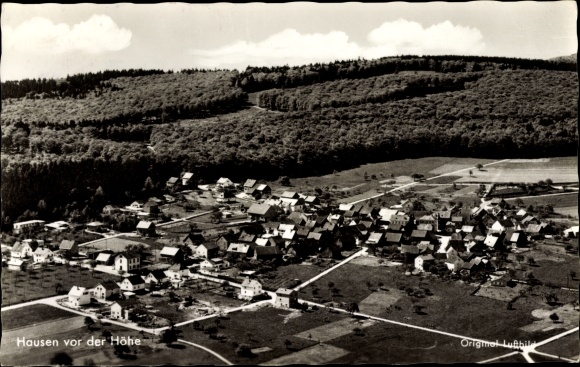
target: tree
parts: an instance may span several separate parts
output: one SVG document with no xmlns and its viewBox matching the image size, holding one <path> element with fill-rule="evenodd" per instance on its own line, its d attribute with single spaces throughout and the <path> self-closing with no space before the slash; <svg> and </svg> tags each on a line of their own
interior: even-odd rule
<svg viewBox="0 0 580 367">
<path fill-rule="evenodd" d="M 483 166 L 482 164 L 478 164 L 475 166 L 480 172 L 482 170 Z"/>
<path fill-rule="evenodd" d="M 332 282 L 328 282 L 328 286 L 331 290 L 334 286 L 334 283 Z"/>
<path fill-rule="evenodd" d="M 114 345 L 114 354 L 121 358 L 126 354 L 128 354 L 132 351 L 131 350 L 127 345 L 118 343 Z"/>
<path fill-rule="evenodd" d="M 575 271 L 571 270 L 570 269 L 569 275 L 571 279 L 575 279 L 577 274 L 576 273 Z"/>
<path fill-rule="evenodd" d="M 552 304 L 558 302 L 558 297 L 554 294 L 556 293 L 551 292 L 551 293 L 545 295 L 546 302 L 549 304 Z"/>
<path fill-rule="evenodd" d="M 252 355 L 251 348 L 249 345 L 245 344 L 240 344 L 236 349 L 236 354 L 240 356 L 250 356 Z"/>
<path fill-rule="evenodd" d="M 278 180 L 278 183 L 283 186 L 290 186 L 291 184 L 290 180 L 288 176 L 280 176 Z"/>
<path fill-rule="evenodd" d="M 520 254 L 516 254 L 515 259 L 516 257 L 516 259 L 520 264 L 525 259 L 524 255 Z"/>
<path fill-rule="evenodd" d="M 108 329 L 104 329 L 101 334 L 105 339 L 108 343 L 109 341 L 110 343 L 112 334 Z"/>
<path fill-rule="evenodd" d="M 555 313 L 553 313 L 548 317 L 555 323 L 559 320 L 559 316 Z"/>
<path fill-rule="evenodd" d="M 92 327 L 95 323 L 95 322 L 92 317 L 87 316 L 86 318 L 85 316 L 84 323 L 85 325 L 89 331 L 92 331 Z"/>
<path fill-rule="evenodd" d="M 413 311 L 418 314 L 420 314 L 421 313 L 423 308 L 425 307 L 421 305 L 414 304 L 413 307 Z"/>
<path fill-rule="evenodd" d="M 356 327 L 352 330 L 355 332 L 355 335 L 361 335 L 362 333 L 362 329 L 360 327 Z"/>
<path fill-rule="evenodd" d="M 470 177 L 473 176 L 473 171 L 471 170 L 469 170 L 469 175 Z"/>
<path fill-rule="evenodd" d="M 290 340 L 286 339 L 284 342 L 285 345 L 288 350 L 291 344 L 292 346 L 292 342 Z"/>
<path fill-rule="evenodd" d="M 60 353 L 57 353 L 51 358 L 50 363 L 51 365 L 64 366 L 69 366 L 73 364 L 73 360 L 67 353 L 63 352 L 58 352 Z"/>
<path fill-rule="evenodd" d="M 525 206 L 524 205 L 524 201 L 520 198 L 516 198 L 515 201 L 516 206 L 521 207 Z"/>
<path fill-rule="evenodd" d="M 178 339 L 178 330 L 173 327 L 170 328 L 165 330 L 164 330 L 161 335 L 160 342 L 164 343 L 168 346 L 177 341 Z"/>
<path fill-rule="evenodd" d="M 55 285 L 55 292 L 58 294 L 60 294 L 60 290 L 61 291 L 63 286 L 62 283 L 58 282 L 56 282 Z"/>
<path fill-rule="evenodd" d="M 535 260 L 532 256 L 528 256 L 527 259 L 528 264 L 531 266 L 535 264 Z"/>
<path fill-rule="evenodd" d="M 91 260 L 89 263 L 91 270 L 92 277 L 94 277 L 94 271 L 97 265 L 97 262 L 95 260 Z"/>
<path fill-rule="evenodd" d="M 353 314 L 355 312 L 359 312 L 359 307 L 357 303 L 355 302 L 351 302 L 347 308 L 347 311 L 351 314 Z"/>
</svg>

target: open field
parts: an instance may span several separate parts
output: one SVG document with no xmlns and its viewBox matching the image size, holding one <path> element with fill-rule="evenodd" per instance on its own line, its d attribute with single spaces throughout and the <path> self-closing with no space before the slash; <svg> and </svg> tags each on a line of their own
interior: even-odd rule
<svg viewBox="0 0 580 367">
<path fill-rule="evenodd" d="M 559 339 L 550 343 L 541 346 L 536 349 L 540 352 L 555 355 L 568 358 L 578 358 L 580 351 L 580 347 L 579 336 L 578 332 L 576 332 Z"/>
<path fill-rule="evenodd" d="M 440 363 L 476 362 L 494 357 L 510 351 L 505 348 L 489 348 L 461 347 L 461 339 L 435 334 L 391 324 L 380 322 L 364 330 L 362 335 L 349 334 L 333 340 L 328 343 L 347 349 L 350 353 L 332 361 L 341 364 L 381 364 Z"/>
<path fill-rule="evenodd" d="M 296 334 L 347 318 L 344 314 L 329 313 L 325 310 L 309 311 L 305 313 L 296 310 L 292 311 L 267 307 L 254 311 L 237 312 L 229 314 L 229 319 L 220 319 L 218 334 L 223 334 L 226 338 L 224 343 L 210 337 L 202 331 L 193 329 L 192 325 L 184 326 L 182 339 L 204 345 L 222 355 L 235 364 L 258 364 L 299 351 L 317 344 L 317 340 L 306 338 L 306 339 L 295 336 Z M 249 345 L 252 349 L 268 347 L 273 350 L 263 352 L 250 357 L 238 356 L 235 352 L 236 347 L 234 343 Z M 199 322 L 206 327 L 215 326 L 214 319 Z M 286 339 L 292 343 L 287 347 L 285 343 Z"/>
<path fill-rule="evenodd" d="M 84 317 L 73 318 L 74 322 L 62 323 L 53 322 L 52 327 L 47 329 L 44 324 L 26 329 L 26 337 L 32 339 L 57 340 L 58 346 L 27 348 L 17 348 L 15 335 L 19 330 L 5 332 L 2 339 L 2 365 L 48 365 L 52 357 L 59 352 L 66 352 L 73 360 L 73 365 L 84 365 L 90 358 L 95 365 L 147 365 L 180 364 L 185 360 L 189 364 L 222 364 L 222 362 L 206 352 L 193 347 L 177 344 L 171 347 L 158 343 L 158 338 L 114 325 L 105 326 L 98 324 L 94 326 L 92 332 L 84 326 Z M 115 355 L 113 346 L 105 342 L 103 346 L 91 346 L 86 343 L 93 337 L 100 340 L 103 329 L 108 329 L 113 336 L 128 337 L 141 340 L 141 345 L 130 346 L 131 353 L 121 358 Z M 63 340 L 75 340 L 83 340 L 77 347 L 66 346 Z"/>
<path fill-rule="evenodd" d="M 4 270 L 1 275 L 2 281 L 2 305 L 5 306 L 35 299 L 43 298 L 58 295 L 56 285 L 61 284 L 60 292 L 66 294 L 72 286 L 92 287 L 103 281 L 108 280 L 118 281 L 120 277 L 111 274 L 96 272 L 92 274 L 91 270 L 74 266 L 69 266 L 67 271 L 66 265 L 49 265 L 45 271 L 41 270 L 34 270 L 30 273 L 24 272 Z"/>
<path fill-rule="evenodd" d="M 560 183 L 571 183 L 578 182 L 577 161 L 577 157 L 562 157 L 558 158 L 553 158 L 537 160 L 511 160 L 486 167 L 480 171 L 476 169 L 472 170 L 472 175 L 469 175 L 469 171 L 459 173 L 462 177 L 456 182 L 520 182 L 535 183 L 541 180 L 551 179 L 555 184 Z"/>
<path fill-rule="evenodd" d="M 531 295 L 518 299 L 514 306 L 515 310 L 506 310 L 507 302 L 496 299 L 472 296 L 475 287 L 456 281 L 449 281 L 433 277 L 406 276 L 396 267 L 372 267 L 350 264 L 346 264 L 300 291 L 299 297 L 321 301 L 311 296 L 312 289 L 317 288 L 319 297 L 336 303 L 334 304 L 355 302 L 360 303 L 375 292 L 379 281 L 385 283 L 383 287 L 389 289 L 410 288 L 416 292 L 421 288 L 423 295 L 403 295 L 389 308 L 385 306 L 377 309 L 380 313 L 372 315 L 423 326 L 473 337 L 492 339 L 501 338 L 509 339 L 522 338 L 538 340 L 553 335 L 554 331 L 529 333 L 518 328 L 534 323 L 532 310 L 548 307 L 545 302 L 543 294 Z M 571 302 L 578 294 L 568 291 L 557 291 L 561 303 Z M 331 295 L 329 281 L 341 291 L 336 295 Z M 414 304 L 423 306 L 422 312 L 416 313 L 413 309 Z M 496 323 L 498 319 L 502 320 L 501 326 Z M 367 286 L 366 281 L 371 282 L 371 287 Z"/>
<path fill-rule="evenodd" d="M 315 364 L 313 365 L 325 364 L 343 356 L 349 353 L 347 350 L 326 344 L 318 344 L 291 354 L 282 356 L 261 364 L 267 366 L 274 366 L 298 364 L 310 365 Z"/>
<path fill-rule="evenodd" d="M 294 187 L 327 187 L 331 188 L 334 184 L 339 189 L 346 187 L 350 188 L 362 184 L 369 184 L 364 187 L 357 187 L 362 192 L 379 185 L 381 181 L 389 180 L 391 176 L 409 176 L 414 173 L 424 174 L 426 178 L 446 173 L 452 172 L 455 170 L 472 167 L 479 163 L 483 164 L 492 162 L 495 160 L 472 158 L 429 157 L 414 159 L 407 159 L 387 162 L 367 164 L 351 169 L 342 171 L 332 174 L 321 176 L 298 178 L 290 179 Z M 267 183 L 275 190 L 280 186 L 276 181 Z M 364 175 L 365 171 L 370 179 L 365 182 Z M 441 166 L 454 164 L 455 165 L 441 168 Z M 377 179 L 371 179 L 374 174 Z M 432 173 L 435 169 L 437 173 Z"/>
<path fill-rule="evenodd" d="M 111 250 L 116 253 L 124 251 L 127 246 L 132 245 L 144 244 L 147 248 L 149 246 L 141 241 L 137 241 L 136 239 L 132 239 L 120 237 L 114 237 L 112 238 L 103 238 L 103 239 L 81 247 L 82 251 L 93 250 Z"/>
<path fill-rule="evenodd" d="M 43 323 L 50 321 L 67 319 L 68 318 L 76 317 L 77 315 L 73 313 L 57 308 L 42 304 L 35 304 L 30 306 L 4 311 L 2 313 L 2 330 L 6 331 L 10 330 Z"/>
<path fill-rule="evenodd" d="M 569 216 L 576 218 L 580 217 L 579 216 L 579 211 L 578 206 L 572 206 L 570 207 L 560 207 L 554 208 L 554 212 L 562 215 Z"/>
<path fill-rule="evenodd" d="M 524 207 L 531 205 L 533 206 L 550 204 L 554 206 L 554 208 L 567 207 L 577 206 L 578 202 L 578 192 L 573 192 L 571 193 L 567 193 L 552 195 L 532 197 L 524 197 L 520 199 L 524 202 Z M 513 204 L 517 197 L 504 199 L 509 203 Z"/>
<path fill-rule="evenodd" d="M 528 363 L 526 359 L 520 354 L 519 353 L 517 354 L 500 359 L 490 362 L 489 363 L 489 364 L 498 363 L 506 364 L 517 363 Z"/>
<path fill-rule="evenodd" d="M 578 257 L 565 257 L 563 261 L 538 260 L 536 266 L 532 266 L 528 267 L 528 270 L 532 271 L 535 277 L 543 283 L 562 287 L 577 288 L 580 286 L 580 270 Z M 575 277 L 571 277 L 569 273 L 573 271 L 577 273 Z"/>
<path fill-rule="evenodd" d="M 270 272 L 260 278 L 264 288 L 270 290 L 274 291 L 282 287 L 288 287 L 294 284 L 297 284 L 294 279 L 299 279 L 301 283 L 305 282 L 325 270 L 327 266 L 293 264 L 279 267 L 274 271 Z"/>
</svg>

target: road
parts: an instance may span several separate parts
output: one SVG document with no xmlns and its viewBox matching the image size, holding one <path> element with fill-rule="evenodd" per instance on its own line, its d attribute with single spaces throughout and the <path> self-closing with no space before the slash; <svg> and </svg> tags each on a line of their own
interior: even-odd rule
<svg viewBox="0 0 580 367">
<path fill-rule="evenodd" d="M 351 202 L 346 204 L 355 204 L 385 195 L 385 194 L 394 192 L 414 185 L 419 184 L 442 177 L 454 175 L 460 172 L 469 171 L 469 170 L 478 169 L 474 166 L 458 170 L 440 175 L 428 178 L 422 181 L 416 181 L 406 184 L 400 186 L 396 188 L 390 190 L 384 193 L 381 193 L 371 197 L 364 199 Z M 486 167 L 492 165 L 509 161 L 509 159 L 502 160 L 489 163 L 482 166 Z"/>
<path fill-rule="evenodd" d="M 292 289 L 297 291 L 310 284 L 314 282 L 320 278 L 326 275 L 332 271 L 356 258 L 365 254 L 366 254 L 367 248 L 363 248 L 357 252 L 353 254 L 336 265 L 326 270 L 307 281 L 301 284 L 294 288 Z"/>
</svg>

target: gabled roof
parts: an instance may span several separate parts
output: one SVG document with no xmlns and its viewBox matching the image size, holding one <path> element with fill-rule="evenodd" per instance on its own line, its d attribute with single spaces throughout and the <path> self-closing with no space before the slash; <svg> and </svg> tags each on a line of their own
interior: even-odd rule
<svg viewBox="0 0 580 367">
<path fill-rule="evenodd" d="M 62 240 L 62 241 L 59 246 L 59 249 L 62 250 L 70 250 L 74 247 L 75 243 L 75 241 L 71 240 Z"/>
<path fill-rule="evenodd" d="M 238 239 L 238 240 L 242 242 L 246 242 L 250 243 L 255 241 L 257 235 L 248 233 L 242 232 L 244 233 L 241 233 Z"/>
<path fill-rule="evenodd" d="M 182 176 L 181 178 L 184 179 L 191 179 L 193 177 L 193 173 L 189 172 L 185 172 Z"/>
<path fill-rule="evenodd" d="M 174 184 L 178 182 L 179 178 L 177 177 L 170 177 L 167 182 L 167 183 Z"/>
<path fill-rule="evenodd" d="M 307 237 L 310 232 L 310 229 L 306 227 L 298 227 L 296 233 L 298 237 Z"/>
<path fill-rule="evenodd" d="M 216 244 L 214 243 L 203 243 L 197 247 L 198 249 L 202 246 L 206 248 L 208 250 L 218 249 L 220 247 Z"/>
<path fill-rule="evenodd" d="M 180 250 L 180 248 L 176 247 L 165 246 L 161 251 L 159 254 L 161 256 L 167 256 L 172 257 L 177 255 L 177 254 Z"/>
<path fill-rule="evenodd" d="M 384 237 L 384 233 L 378 232 L 372 232 L 366 242 L 367 243 L 372 243 L 376 244 L 380 242 L 383 238 Z"/>
<path fill-rule="evenodd" d="M 501 219 L 503 220 L 498 220 L 499 224 L 504 227 L 507 228 L 515 227 L 512 221 L 508 220 Z"/>
<path fill-rule="evenodd" d="M 150 228 L 154 227 L 154 223 L 146 221 L 140 221 L 137 225 L 136 229 L 152 229 Z"/>
<path fill-rule="evenodd" d="M 252 204 L 250 208 L 248 209 L 247 213 L 251 215 L 265 215 L 272 211 L 273 209 L 270 205 L 264 204 L 260 204 L 254 203 L 256 204 Z"/>
<path fill-rule="evenodd" d="M 34 252 L 35 255 L 44 255 L 46 256 L 52 254 L 53 252 L 47 248 L 42 248 L 38 247 Z"/>
<path fill-rule="evenodd" d="M 99 283 L 95 288 L 99 286 L 100 285 L 107 290 L 113 290 L 118 289 L 120 288 L 118 284 L 115 282 L 110 280 Z"/>
<path fill-rule="evenodd" d="M 261 287 L 261 283 L 258 281 L 254 279 L 246 278 L 241 284 L 242 288 L 250 288 Z"/>
<path fill-rule="evenodd" d="M 134 285 L 141 284 L 145 283 L 145 282 L 141 276 L 137 275 L 132 275 L 124 279 L 126 280 L 132 284 Z"/>
<path fill-rule="evenodd" d="M 153 276 L 155 279 L 160 280 L 167 278 L 167 275 L 166 275 L 164 270 L 158 269 L 154 270 L 153 270 L 148 273 L 147 276 Z"/>
<path fill-rule="evenodd" d="M 73 286 L 70 290 L 68 294 L 69 296 L 76 297 L 80 297 L 82 296 L 84 291 L 86 291 L 86 289 L 85 287 Z"/>
<path fill-rule="evenodd" d="M 463 225 L 461 229 L 462 232 L 467 233 L 471 233 L 473 232 L 475 227 L 472 225 Z"/>
<path fill-rule="evenodd" d="M 288 231 L 292 231 L 294 230 L 296 226 L 293 224 L 280 224 L 278 228 L 279 231 L 284 232 Z"/>
<path fill-rule="evenodd" d="M 394 209 L 382 208 L 379 212 L 379 218 L 380 216 L 382 220 L 386 221 L 390 221 L 392 216 L 397 214 L 398 212 L 398 211 Z"/>
<path fill-rule="evenodd" d="M 436 259 L 430 254 L 426 254 L 428 255 L 421 255 L 417 257 L 423 259 L 423 261 L 433 261 Z"/>
<path fill-rule="evenodd" d="M 113 305 L 117 304 L 118 305 L 122 307 L 120 308 L 131 308 L 135 306 L 138 302 L 138 299 L 134 297 L 133 298 L 129 298 L 116 301 L 111 305 Z"/>
<path fill-rule="evenodd" d="M 419 254 L 419 248 L 415 246 L 407 245 L 402 245 L 401 248 L 401 253 L 408 253 L 415 254 Z"/>
<path fill-rule="evenodd" d="M 411 237 L 414 238 L 426 238 L 427 236 L 427 231 L 425 230 L 413 230 L 411 234 Z"/>
<path fill-rule="evenodd" d="M 386 241 L 389 243 L 398 243 L 401 241 L 402 237 L 402 233 L 387 232 L 386 235 Z"/>
<path fill-rule="evenodd" d="M 108 253 L 99 253 L 99 254 L 95 260 L 98 261 L 107 262 L 113 255 L 114 254 Z"/>
<path fill-rule="evenodd" d="M 276 295 L 284 296 L 288 296 L 289 297 L 294 294 L 295 294 L 296 291 L 292 290 L 293 289 L 279 288 L 276 292 L 275 291 Z"/>
<path fill-rule="evenodd" d="M 141 257 L 137 254 L 133 254 L 125 252 L 120 252 L 122 253 L 118 253 L 115 255 L 115 259 L 119 257 L 123 257 L 127 259 L 132 259 L 139 258 Z"/>
<path fill-rule="evenodd" d="M 296 199 L 299 197 L 298 193 L 296 192 L 290 191 L 286 191 L 282 193 L 281 198 Z"/>
<path fill-rule="evenodd" d="M 255 179 L 247 179 L 244 184 L 243 187 L 247 188 L 251 188 L 255 186 L 257 182 Z"/>
<path fill-rule="evenodd" d="M 488 235 L 484 241 L 484 244 L 489 247 L 495 247 L 499 240 L 499 237 L 490 235 Z"/>
<path fill-rule="evenodd" d="M 352 204 L 344 204 L 344 203 L 339 205 L 339 210 L 344 212 L 353 210 L 354 205 Z"/>
<path fill-rule="evenodd" d="M 238 253 L 247 254 L 251 247 L 250 244 L 238 243 L 233 243 L 228 246 L 227 251 L 228 252 Z"/>
<path fill-rule="evenodd" d="M 261 184 L 257 186 L 256 190 L 258 191 L 262 191 L 270 187 L 266 184 Z"/>
<path fill-rule="evenodd" d="M 258 256 L 279 255 L 281 255 L 282 254 L 280 250 L 277 246 L 258 246 L 254 249 L 256 256 Z"/>
<path fill-rule="evenodd" d="M 257 238 L 255 241 L 255 243 L 259 246 L 267 246 L 269 242 L 269 239 L 267 238 Z"/>
<path fill-rule="evenodd" d="M 312 204 L 317 202 L 319 201 L 318 197 L 314 196 L 308 196 L 304 199 L 305 203 L 307 203 Z"/>
<path fill-rule="evenodd" d="M 322 233 L 316 232 L 311 232 L 307 235 L 307 239 L 312 239 L 316 241 L 317 241 L 321 240 L 322 236 Z"/>
</svg>

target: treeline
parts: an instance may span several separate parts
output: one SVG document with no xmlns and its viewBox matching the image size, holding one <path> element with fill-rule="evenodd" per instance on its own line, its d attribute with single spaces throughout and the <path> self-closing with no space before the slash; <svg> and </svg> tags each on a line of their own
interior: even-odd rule
<svg viewBox="0 0 580 367">
<path fill-rule="evenodd" d="M 465 83 L 477 80 L 483 73 L 423 74 L 402 74 L 402 73 L 362 79 L 345 79 L 337 81 L 317 84 L 291 89 L 277 89 L 260 92 L 257 100 L 259 106 L 270 110 L 287 111 L 295 111 L 299 110 L 310 111 L 328 107 L 343 107 L 351 105 L 370 103 L 381 103 L 394 100 L 417 97 L 423 97 L 429 94 L 440 93 L 461 90 L 465 88 Z"/>
<path fill-rule="evenodd" d="M 291 67 L 287 66 L 275 67 L 249 67 L 237 77 L 236 84 L 248 92 L 254 92 L 277 88 L 292 88 L 342 79 L 361 79 L 407 71 L 429 71 L 445 73 L 452 73 L 486 71 L 517 70 L 521 69 L 538 70 L 576 71 L 577 67 L 576 62 L 564 59 L 554 60 L 524 59 L 501 57 L 460 56 L 427 56 L 423 57 L 411 56 L 401 56 L 399 57 L 388 57 L 372 60 L 359 59 L 355 60 L 338 61 L 325 64 L 320 63 Z"/>
<path fill-rule="evenodd" d="M 63 98 L 67 97 L 76 98 L 84 98 L 88 92 L 92 91 L 98 87 L 108 87 L 109 85 L 102 82 L 119 77 L 131 77 L 164 74 L 164 70 L 156 70 L 130 69 L 128 70 L 107 70 L 102 72 L 90 73 L 84 73 L 68 76 L 63 80 L 48 79 L 44 78 L 32 79 L 26 79 L 18 81 L 6 81 L 1 83 L 1 95 L 3 100 L 9 98 L 20 98 L 24 97 L 31 98 L 39 97 L 46 98 Z M 172 71 L 167 72 L 172 74 Z"/>
<path fill-rule="evenodd" d="M 234 111 L 246 105 L 248 96 L 241 89 L 232 86 L 232 79 L 236 74 L 229 72 L 214 72 L 216 73 L 171 74 L 116 78 L 110 81 L 118 90 L 104 92 L 98 95 L 93 94 L 83 99 L 68 98 L 31 100 L 25 99 L 16 100 L 12 99 L 2 101 L 2 125 L 7 126 L 19 122 L 25 123 L 42 128 L 51 127 L 58 129 L 57 124 L 67 127 L 84 126 L 123 125 L 141 123 L 161 123 L 188 118 L 201 118 L 217 114 Z"/>
</svg>

